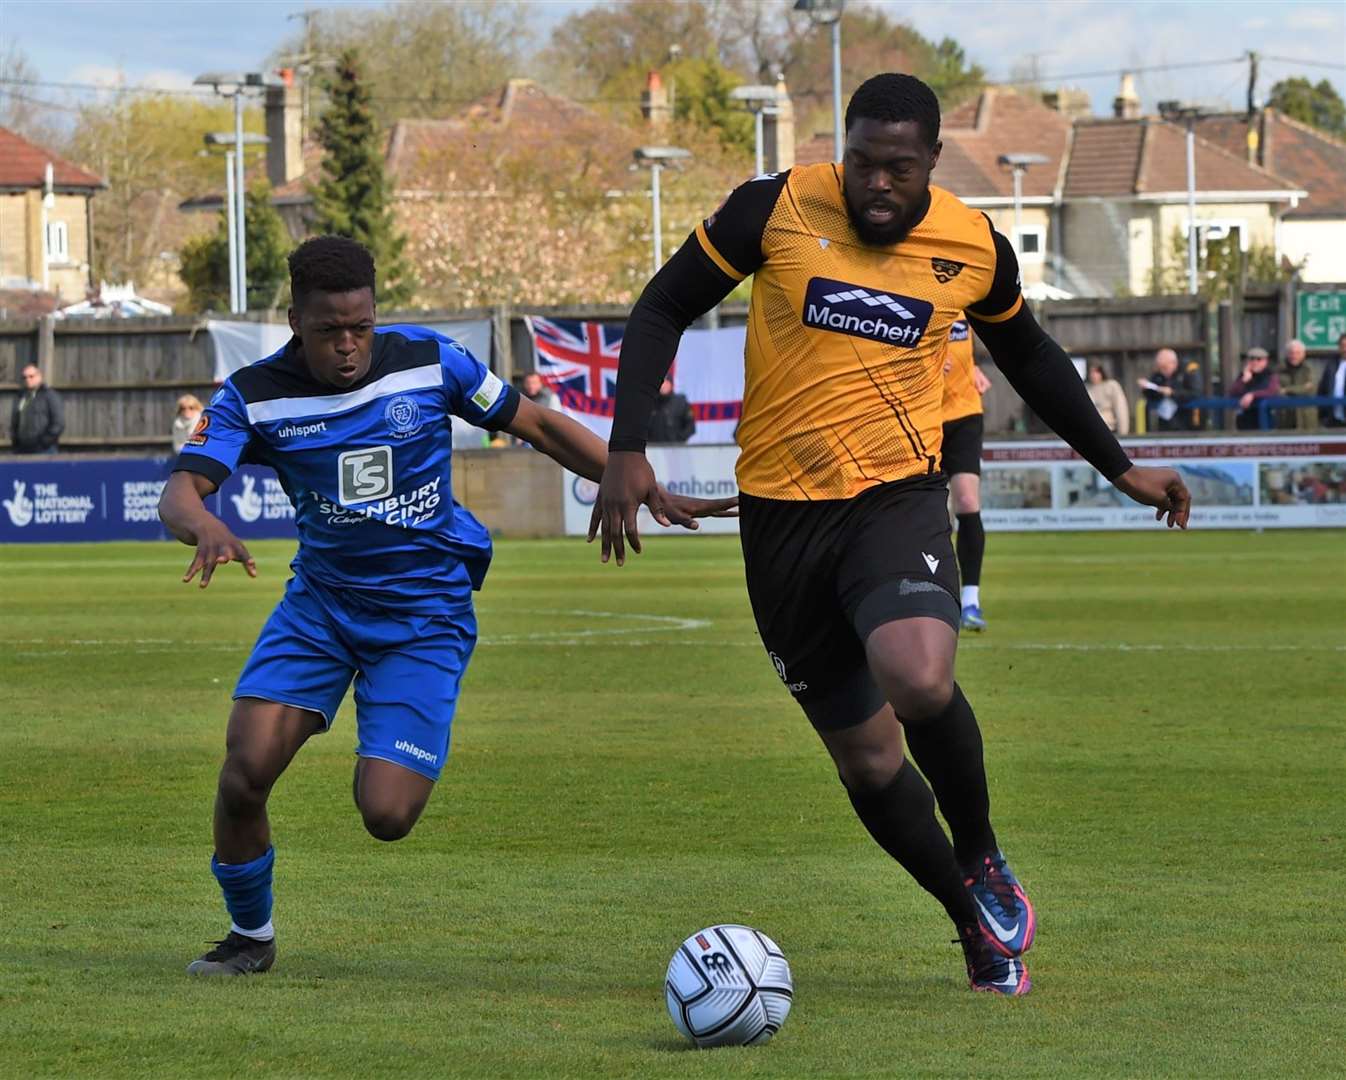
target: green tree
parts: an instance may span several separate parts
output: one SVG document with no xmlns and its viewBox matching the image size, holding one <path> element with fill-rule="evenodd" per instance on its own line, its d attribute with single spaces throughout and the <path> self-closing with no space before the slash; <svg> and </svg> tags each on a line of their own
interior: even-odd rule
<svg viewBox="0 0 1346 1080">
<path fill-rule="evenodd" d="M 353 238 L 367 247 L 374 256 L 378 272 L 377 302 L 396 307 L 410 302 L 416 286 L 402 255 L 406 239 L 397 230 L 391 204 L 391 189 L 384 169 L 383 140 L 371 107 L 369 90 L 362 78 L 357 50 L 349 49 L 342 53 L 327 88 L 328 104 L 319 124 L 318 139 L 324 150 L 321 181 L 310 189 L 314 199 L 315 229 L 320 234 L 335 234 Z"/>
<path fill-rule="evenodd" d="M 282 303 L 288 290 L 287 255 L 292 245 L 287 229 L 271 201 L 272 189 L 266 181 L 259 181 L 248 191 L 246 202 L 245 228 L 248 298 L 247 308 L 276 308 Z M 179 251 L 181 276 L 189 291 L 189 306 L 196 312 L 227 310 L 230 295 L 227 215 L 221 210 L 215 231 L 190 238 Z"/>
<path fill-rule="evenodd" d="M 1294 77 L 1277 83 L 1272 87 L 1269 104 L 1295 119 L 1333 135 L 1346 137 L 1346 104 L 1329 81 L 1323 78 L 1316 86 L 1304 77 Z"/>
<path fill-rule="evenodd" d="M 1236 291 L 1241 291 L 1249 285 L 1273 285 L 1292 280 L 1304 263 L 1295 264 L 1284 258 L 1278 260 L 1274 247 L 1269 244 L 1250 243 L 1246 251 L 1242 249 L 1238 231 L 1232 231 L 1220 239 L 1209 239 L 1198 245 L 1198 292 L 1204 297 L 1217 300 L 1227 299 Z M 1186 293 L 1188 288 L 1188 239 L 1185 229 L 1177 228 L 1170 237 L 1168 257 L 1151 270 L 1150 291 L 1152 295 L 1173 295 Z"/>
<path fill-rule="evenodd" d="M 188 226 L 176 207 L 183 198 L 222 187 L 222 160 L 199 156 L 205 132 L 233 130 L 232 108 L 226 104 L 159 95 L 137 96 L 119 95 L 113 102 L 85 105 L 78 113 L 68 148 L 72 157 L 105 179 L 109 189 L 99 193 L 94 202 L 94 277 L 116 282 L 134 281 L 142 288 L 162 270 L 161 253 L 178 247 Z M 245 110 L 245 131 L 260 132 L 264 123 L 259 109 Z"/>
<path fill-rule="evenodd" d="M 397 119 L 412 117 L 445 117 L 461 112 L 466 103 L 502 86 L 519 65 L 527 15 L 518 5 L 492 0 L 476 0 L 472 3 L 426 3 L 402 0 L 379 7 L 326 7 L 307 13 L 307 29 L 285 42 L 272 57 L 276 65 L 316 65 L 333 60 L 349 48 L 358 48 L 374 114 L 381 128 L 388 130 Z"/>
</svg>

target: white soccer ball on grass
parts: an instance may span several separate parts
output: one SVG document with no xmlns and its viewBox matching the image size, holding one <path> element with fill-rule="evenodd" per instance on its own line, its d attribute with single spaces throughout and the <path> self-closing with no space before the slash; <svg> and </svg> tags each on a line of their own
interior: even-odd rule
<svg viewBox="0 0 1346 1080">
<path fill-rule="evenodd" d="M 666 976 L 666 1002 L 671 1018 L 683 1035 L 702 1048 L 761 1044 L 767 1041 L 779 1030 L 791 1008 L 793 985 L 789 965 L 776 943 L 756 929 L 734 924 L 709 926 L 685 940 L 671 959 Z"/>
</svg>

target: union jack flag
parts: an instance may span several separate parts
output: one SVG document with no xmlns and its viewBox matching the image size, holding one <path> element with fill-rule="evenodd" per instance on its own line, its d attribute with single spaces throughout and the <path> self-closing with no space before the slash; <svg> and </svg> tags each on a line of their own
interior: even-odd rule
<svg viewBox="0 0 1346 1080">
<path fill-rule="evenodd" d="M 625 324 L 558 320 L 534 317 L 532 321 L 538 372 L 556 393 L 560 404 L 568 410 L 611 417 L 613 413 L 619 355 Z"/>
</svg>

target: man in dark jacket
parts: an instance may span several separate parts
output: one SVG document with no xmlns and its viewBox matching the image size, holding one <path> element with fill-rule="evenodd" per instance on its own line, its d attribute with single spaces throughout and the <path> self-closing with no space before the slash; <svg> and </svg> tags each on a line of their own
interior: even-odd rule
<svg viewBox="0 0 1346 1080">
<path fill-rule="evenodd" d="M 64 428 L 63 407 L 58 393 L 44 384 L 41 372 L 36 364 L 29 363 L 23 367 L 21 375 L 23 387 L 14 405 L 11 417 L 11 433 L 14 452 L 21 454 L 53 454 L 57 452 L 58 442 Z"/>
<path fill-rule="evenodd" d="M 1318 395 L 1326 397 L 1346 397 L 1346 332 L 1338 338 L 1338 356 L 1326 364 L 1318 386 Z M 1320 422 L 1326 427 L 1346 427 L 1346 402 L 1321 407 L 1319 411 Z"/>
<path fill-rule="evenodd" d="M 659 397 L 656 403 L 647 441 L 654 443 L 686 443 L 695 431 L 696 425 L 691 406 L 684 395 L 673 393 L 673 382 L 667 376 L 661 384 Z"/>
<path fill-rule="evenodd" d="M 1148 377 L 1138 380 L 1147 402 L 1147 430 L 1154 431 L 1191 430 L 1195 427 L 1192 411 L 1187 403 L 1201 395 L 1199 368 L 1192 364 L 1184 371 L 1179 371 L 1179 360 L 1175 350 L 1164 348 L 1156 352 L 1154 369 Z"/>
</svg>

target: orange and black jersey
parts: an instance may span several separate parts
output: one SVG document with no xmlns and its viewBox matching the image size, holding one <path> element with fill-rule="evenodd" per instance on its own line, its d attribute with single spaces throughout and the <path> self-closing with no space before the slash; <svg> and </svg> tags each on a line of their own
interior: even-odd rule
<svg viewBox="0 0 1346 1080">
<path fill-rule="evenodd" d="M 952 325 L 948 336 L 945 356 L 947 369 L 944 373 L 943 393 L 941 409 L 943 423 L 984 413 L 981 394 L 977 391 L 974 380 L 975 361 L 971 330 L 965 318 L 958 318 Z"/>
<path fill-rule="evenodd" d="M 642 450 L 653 402 L 683 330 L 750 274 L 754 275 L 745 350 L 745 382 L 738 477 L 741 490 L 758 497 L 788 500 L 849 499 L 878 484 L 938 471 L 942 429 L 943 360 L 949 329 L 964 309 L 999 364 L 1002 354 L 1045 387 L 1057 382 L 1071 398 L 1060 365 L 1073 377 L 1079 400 L 1045 414 L 1030 400 L 1043 419 L 1060 415 L 1059 433 L 1111 477 L 1131 464 L 1104 425 L 1089 423 L 1084 410 L 1098 419 L 1067 357 L 1043 334 L 1022 302 L 1014 251 L 984 216 L 935 186 L 923 215 L 902 242 L 882 247 L 866 244 L 856 235 L 843 198 L 841 165 L 821 164 L 755 178 L 742 185 L 702 224 L 649 284 L 633 310 L 624 335 L 611 449 Z M 1034 383 L 1020 393 L 1041 400 Z"/>
</svg>

